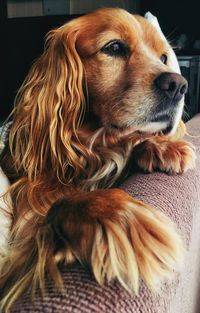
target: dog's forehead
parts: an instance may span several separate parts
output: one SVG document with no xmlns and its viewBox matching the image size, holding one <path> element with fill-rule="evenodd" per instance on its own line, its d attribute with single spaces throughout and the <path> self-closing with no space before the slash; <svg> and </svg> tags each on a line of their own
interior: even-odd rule
<svg viewBox="0 0 200 313">
<path fill-rule="evenodd" d="M 128 42 L 128 44 L 133 46 L 133 48 L 142 42 L 146 44 L 159 53 L 163 53 L 166 48 L 166 43 L 163 39 L 158 31 L 147 21 L 143 17 L 131 14 L 126 11 L 119 9 L 103 9 L 105 10 L 100 10 L 84 17 L 85 19 L 85 24 L 83 28 L 83 32 L 80 34 L 79 39 L 80 45 L 85 52 L 91 53 L 96 52 L 91 50 L 98 49 L 108 42 L 114 39 L 121 39 Z"/>
<path fill-rule="evenodd" d="M 119 37 L 129 37 L 133 32 L 139 36 L 142 34 L 142 30 L 140 24 L 134 16 L 126 11 L 119 9 L 106 9 L 102 10 L 99 10 L 88 15 L 84 16 L 85 22 L 85 34 L 86 38 L 98 38 L 102 33 L 104 34 L 108 33 L 116 35 Z"/>
<path fill-rule="evenodd" d="M 140 24 L 140 26 L 142 30 L 143 41 L 149 45 L 152 48 L 157 51 L 163 51 L 167 52 L 169 47 L 168 47 L 166 39 L 162 36 L 160 32 L 148 21 L 144 18 L 140 16 L 136 15 L 135 17 Z"/>
</svg>

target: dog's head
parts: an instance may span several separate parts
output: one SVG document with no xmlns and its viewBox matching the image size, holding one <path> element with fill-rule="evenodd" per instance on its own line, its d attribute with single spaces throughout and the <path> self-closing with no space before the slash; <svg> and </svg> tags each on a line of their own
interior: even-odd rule
<svg viewBox="0 0 200 313">
<path fill-rule="evenodd" d="M 153 132 L 162 130 L 166 132 L 173 132 L 177 125 L 177 120 L 180 120 L 181 115 L 183 108 L 183 101 L 181 101 L 187 89 L 187 81 L 171 67 L 171 48 L 165 39 L 161 35 L 159 31 L 146 20 L 139 16 L 134 16 L 125 11 L 117 9 L 107 9 L 105 10 L 100 10 L 88 16 L 88 24 L 80 35 L 77 41 L 77 48 L 85 68 L 90 102 L 90 108 L 99 119 L 104 126 L 119 129 L 128 128 Z"/>
<path fill-rule="evenodd" d="M 31 174 L 46 171 L 47 167 L 56 169 L 60 168 L 65 174 L 65 167 L 69 164 L 76 168 L 77 173 L 80 165 L 79 156 L 89 157 L 90 153 L 78 137 L 83 124 L 93 124 L 115 133 L 139 131 L 154 132 L 162 131 L 168 133 L 175 131 L 183 110 L 183 98 L 187 88 L 187 83 L 181 75 L 176 73 L 171 66 L 171 48 L 165 39 L 156 28 L 143 18 L 139 16 L 134 16 L 121 9 L 102 9 L 74 20 L 53 31 L 48 34 L 45 51 L 32 67 L 16 99 L 16 107 L 14 111 L 14 120 L 10 135 L 10 146 L 19 168 L 23 168 Z"/>
</svg>

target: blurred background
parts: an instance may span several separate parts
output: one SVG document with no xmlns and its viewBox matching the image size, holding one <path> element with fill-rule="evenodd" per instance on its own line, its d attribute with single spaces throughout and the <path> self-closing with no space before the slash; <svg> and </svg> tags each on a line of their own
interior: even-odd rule
<svg viewBox="0 0 200 313">
<path fill-rule="evenodd" d="M 160 23 L 163 31 L 172 44 L 176 46 L 176 52 L 179 57 L 179 61 L 182 72 L 189 82 L 189 92 L 186 97 L 187 111 L 190 117 L 200 111 L 200 99 L 199 95 L 200 81 L 200 10 L 198 6 L 199 0 L 169 0 L 165 1 L 157 0 L 65 0 L 36 0 L 32 1 L 18 0 L 0 0 L 0 72 L 0 121 L 3 121 L 11 111 L 13 105 L 13 101 L 17 91 L 24 79 L 32 63 L 41 53 L 43 49 L 45 34 L 51 29 L 59 26 L 73 18 L 84 14 L 99 7 L 120 7 L 125 9 L 132 13 L 143 14 L 147 11 L 149 11 L 158 17 Z"/>
</svg>

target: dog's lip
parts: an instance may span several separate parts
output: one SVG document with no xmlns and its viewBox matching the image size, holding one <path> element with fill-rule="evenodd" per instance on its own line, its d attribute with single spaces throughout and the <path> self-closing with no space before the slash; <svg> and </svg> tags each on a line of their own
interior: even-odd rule
<svg viewBox="0 0 200 313">
<path fill-rule="evenodd" d="M 164 135 L 168 135 L 172 130 L 173 128 L 174 127 L 170 124 L 167 128 L 161 131 Z"/>
<path fill-rule="evenodd" d="M 120 137 L 124 137 L 136 132 L 143 134 L 145 134 L 150 135 L 154 133 L 152 132 L 146 131 L 142 131 L 141 128 L 141 126 L 118 126 L 114 124 L 109 125 L 111 126 L 110 128 L 112 132 L 116 132 L 116 134 Z"/>
<path fill-rule="evenodd" d="M 150 122 L 165 122 L 169 121 L 169 116 L 167 114 L 163 114 L 157 117 L 155 117 L 150 120 Z"/>
<path fill-rule="evenodd" d="M 160 132 L 164 134 L 165 135 L 169 134 L 173 128 L 173 121 L 172 117 L 171 117 L 167 114 L 162 114 L 158 116 L 151 119 L 151 122 L 167 122 L 166 127 L 165 127 L 158 132 Z"/>
<path fill-rule="evenodd" d="M 166 135 L 170 133 L 173 128 L 173 118 L 174 117 L 170 116 L 169 112 L 160 112 L 160 113 L 150 117 L 149 120 L 143 122 L 137 125 L 120 125 L 112 123 L 110 125 L 111 132 L 115 133 L 119 136 L 121 137 L 129 135 L 132 133 L 137 132 L 144 134 L 152 135 L 160 133 L 164 135 Z"/>
<path fill-rule="evenodd" d="M 127 132 L 131 132 L 136 131 L 138 127 L 134 126 L 128 126 L 126 125 L 120 126 L 116 124 L 110 124 L 111 129 L 114 130 L 118 131 L 122 133 Z"/>
</svg>

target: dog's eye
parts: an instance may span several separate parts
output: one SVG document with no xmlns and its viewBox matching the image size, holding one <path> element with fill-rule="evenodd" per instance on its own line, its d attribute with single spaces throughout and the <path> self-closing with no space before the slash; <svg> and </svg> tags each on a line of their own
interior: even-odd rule
<svg viewBox="0 0 200 313">
<path fill-rule="evenodd" d="M 122 57 L 127 55 L 128 53 L 128 49 L 127 45 L 124 42 L 116 40 L 108 43 L 101 49 L 102 52 L 111 56 L 116 56 Z"/>
<path fill-rule="evenodd" d="M 167 64 L 167 61 L 168 59 L 166 54 L 163 54 L 160 58 L 160 59 L 163 64 Z"/>
</svg>

